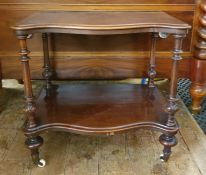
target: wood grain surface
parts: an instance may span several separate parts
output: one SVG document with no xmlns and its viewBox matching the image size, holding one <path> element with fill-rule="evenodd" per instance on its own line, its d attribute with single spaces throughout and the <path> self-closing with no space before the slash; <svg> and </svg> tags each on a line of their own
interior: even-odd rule
<svg viewBox="0 0 206 175">
<path fill-rule="evenodd" d="M 140 128 L 148 128 L 167 133 L 175 133 L 178 129 L 178 127 L 170 127 L 166 126 L 168 118 L 167 114 L 164 109 L 166 101 L 157 88 L 150 88 L 145 85 L 132 85 L 123 83 L 118 84 L 95 82 L 99 84 L 92 83 L 88 84 L 80 84 L 76 83 L 70 84 L 62 84 L 57 83 L 52 85 L 52 89 L 51 96 L 46 97 L 46 92 L 44 88 L 41 91 L 36 103 L 36 113 L 37 121 L 41 122 L 34 128 L 25 128 L 25 132 L 29 134 L 34 133 L 40 133 L 46 130 L 59 130 L 61 131 L 92 135 L 96 135 L 100 134 L 105 135 L 109 135 L 126 130 Z"/>
<path fill-rule="evenodd" d="M 97 1 L 86 1 L 86 0 L 75 2 L 77 1 L 55 1 L 49 0 L 32 2 L 20 0 L 18 1 L 6 1 L 1 0 L 0 5 L 1 12 L 0 19 L 1 20 L 0 27 L 0 40 L 5 42 L 1 42 L 0 57 L 2 60 L 2 72 L 3 78 L 21 78 L 21 71 L 18 65 L 18 60 L 17 51 L 19 50 L 17 41 L 13 32 L 9 28 L 11 25 L 29 15 L 41 11 L 53 11 L 51 10 L 65 11 L 142 11 L 146 10 L 153 11 L 161 10 L 191 25 L 193 24 L 194 14 L 195 7 L 194 0 L 170 1 L 159 0 L 158 2 L 150 0 L 148 1 L 137 0 L 125 1 L 107 1 L 103 0 Z M 59 34 L 60 35 L 51 36 L 50 49 L 54 51 L 54 58 L 57 65 L 55 68 L 57 78 L 70 78 L 74 79 L 69 72 L 64 72 L 63 76 L 60 70 L 63 69 L 70 65 L 69 59 L 64 60 L 63 58 L 76 58 L 76 62 L 74 64 L 82 69 L 89 70 L 83 74 L 86 79 L 92 74 L 92 78 L 98 77 L 103 78 L 108 78 L 108 74 L 99 74 L 104 68 L 104 66 L 99 66 L 94 69 L 92 67 L 87 65 L 85 65 L 84 69 L 76 57 L 81 57 L 88 63 L 92 58 L 87 54 L 91 54 L 99 60 L 99 54 L 103 55 L 109 59 L 111 56 L 115 59 L 120 56 L 124 56 L 141 57 L 141 60 L 144 61 L 142 55 L 146 55 L 149 49 L 148 34 L 141 37 L 137 35 L 132 35 L 96 37 L 89 37 Z M 38 35 L 34 35 L 32 39 L 28 44 L 31 51 L 31 57 L 35 65 L 32 74 L 32 78 L 41 78 L 41 71 L 42 63 L 41 59 L 42 53 L 41 37 Z M 126 71 L 121 72 L 120 69 L 113 66 L 110 68 L 113 73 L 109 76 L 113 78 L 119 78 L 130 77 L 132 72 L 138 76 L 142 74 L 141 70 L 144 68 L 137 65 L 144 65 L 144 62 L 138 62 L 134 62 L 134 64 L 139 64 L 130 67 L 130 72 Z M 166 40 L 167 44 L 161 40 L 157 42 L 157 50 L 164 53 L 165 58 L 170 58 L 170 52 L 173 45 L 173 41 L 170 37 Z M 185 40 L 183 46 L 185 58 L 192 58 L 191 48 L 193 40 L 192 30 Z M 167 59 L 163 59 L 164 66 L 160 66 L 160 73 L 167 77 L 169 68 L 167 65 Z M 180 68 L 181 76 L 189 76 L 188 70 L 185 65 Z M 125 61 L 123 63 L 120 59 L 119 64 L 120 67 L 124 67 Z M 32 56 L 34 53 L 38 58 Z M 106 60 L 105 64 L 110 64 Z M 78 72 L 74 73 L 78 76 Z M 138 68 L 140 68 L 140 73 Z"/>
<path fill-rule="evenodd" d="M 19 110 L 23 107 L 23 94 L 22 85 L 18 85 L 16 82 L 6 81 L 4 84 L 4 98 L 1 98 L 1 105 L 4 109 L 0 116 L 0 174 L 9 175 L 13 174 L 30 175 L 43 175 L 47 174 L 54 175 L 124 175 L 176 175 L 202 175 L 206 174 L 205 162 L 206 146 L 206 141 L 205 136 L 182 103 L 180 105 L 181 109 L 177 114 L 177 118 L 180 125 L 180 131 L 177 135 L 180 143 L 173 149 L 173 153 L 168 163 L 164 163 L 160 162 L 159 158 L 162 148 L 157 139 L 160 133 L 143 130 L 133 131 L 124 134 L 120 134 L 108 137 L 93 137 L 76 135 L 74 134 L 49 132 L 43 135 L 45 142 L 45 146 L 41 148 L 42 157 L 48 160 L 46 168 L 41 169 L 31 164 L 29 152 L 23 145 L 25 137 L 21 130 L 24 119 L 23 111 Z M 39 89 L 41 82 L 34 82 L 34 89 L 36 93 Z"/>
<path fill-rule="evenodd" d="M 159 1 L 153 0 L 117 0 L 113 1 L 107 0 L 79 0 L 78 2 L 74 0 L 38 0 L 34 2 L 38 4 L 52 3 L 67 4 L 104 4 L 102 5 L 107 4 L 193 4 L 197 1 L 193 0 L 180 0 L 182 1 L 176 0 L 157 0 Z M 8 3 L 12 4 L 21 3 L 27 3 L 34 4 L 32 0 L 19 0 L 18 2 L 14 0 L 1 0 L 1 3 Z"/>
<path fill-rule="evenodd" d="M 177 34 L 179 31 L 178 29 L 190 29 L 191 27 L 186 23 L 163 12 L 68 12 L 52 11 L 50 12 L 43 12 L 35 13 L 17 22 L 14 26 L 10 27 L 16 31 L 25 30 L 30 30 L 30 33 L 36 33 L 32 31 L 39 28 L 41 32 L 41 30 L 46 29 L 53 29 L 50 33 L 60 33 L 59 31 L 55 32 L 55 29 L 68 29 L 73 30 L 75 29 L 80 31 L 74 34 L 81 34 L 85 30 L 89 30 L 88 35 L 96 35 L 95 31 L 110 31 L 120 30 L 122 31 L 132 29 L 142 29 L 154 27 L 155 28 L 173 29 L 177 29 Z M 68 35 L 69 33 L 73 34 L 72 32 L 66 32 Z M 108 32 L 108 36 L 112 34 Z M 145 31 L 143 29 L 143 34 Z"/>
</svg>

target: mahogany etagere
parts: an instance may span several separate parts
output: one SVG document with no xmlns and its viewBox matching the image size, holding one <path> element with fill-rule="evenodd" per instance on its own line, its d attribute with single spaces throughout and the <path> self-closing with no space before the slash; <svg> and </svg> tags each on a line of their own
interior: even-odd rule
<svg viewBox="0 0 206 175">
<path fill-rule="evenodd" d="M 43 143 L 43 139 L 39 135 L 42 131 L 50 130 L 63 131 L 84 134 L 101 134 L 112 135 L 117 132 L 138 128 L 145 128 L 152 129 L 163 132 L 159 139 L 161 144 L 164 146 L 163 153 L 160 158 L 164 161 L 167 161 L 171 153 L 171 147 L 175 146 L 177 142 L 175 135 L 178 131 L 178 125 L 174 117 L 177 110 L 176 88 L 178 68 L 178 63 L 181 58 L 181 51 L 182 41 L 191 26 L 163 12 L 41 12 L 36 13 L 21 21 L 12 27 L 15 31 L 20 44 L 20 59 L 22 63 L 24 86 L 26 103 L 25 110 L 27 118 L 24 128 L 26 139 L 26 145 L 31 151 L 32 158 L 34 163 L 41 167 L 45 166 L 45 161 L 39 157 L 39 148 Z M 148 85 L 142 85 L 110 83 L 86 83 L 82 84 L 77 82 L 72 84 L 68 83 L 51 83 L 52 72 L 50 64 L 48 42 L 48 33 L 62 33 L 88 35 L 108 35 L 138 33 L 151 33 L 151 48 L 150 61 L 148 71 L 149 80 Z M 158 38 L 165 38 L 169 35 L 173 35 L 174 39 L 169 97 L 166 101 L 153 82 L 156 75 L 155 66 L 155 47 Z M 26 40 L 34 33 L 42 33 L 44 57 L 43 76 L 45 79 L 45 84 L 35 101 L 33 96 L 30 73 L 28 52 Z"/>
</svg>

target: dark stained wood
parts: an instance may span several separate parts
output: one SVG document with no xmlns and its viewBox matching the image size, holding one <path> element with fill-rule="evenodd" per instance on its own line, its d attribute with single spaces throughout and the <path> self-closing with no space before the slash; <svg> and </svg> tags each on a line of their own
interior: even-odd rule
<svg viewBox="0 0 206 175">
<path fill-rule="evenodd" d="M 156 75 L 155 66 L 156 66 L 155 63 L 155 58 L 156 46 L 156 42 L 158 41 L 156 41 L 158 37 L 158 33 L 153 33 L 152 36 L 151 41 L 152 39 L 151 43 L 151 47 L 150 58 L 150 62 L 149 66 L 148 75 L 149 79 L 148 84 L 149 87 L 153 87 L 155 86 L 154 83 L 154 79 Z"/>
<path fill-rule="evenodd" d="M 22 64 L 23 76 L 24 83 L 25 101 L 26 102 L 25 109 L 26 114 L 27 118 L 27 122 L 25 127 L 28 129 L 36 127 L 37 125 L 35 114 L 36 109 L 34 101 L 33 96 L 31 81 L 30 77 L 29 58 L 28 56 L 29 52 L 27 46 L 26 40 L 28 36 L 27 35 L 23 35 L 20 37 L 18 37 L 20 46 L 20 51 L 19 53 Z M 37 164 L 39 163 L 39 153 L 38 149 L 43 143 L 43 139 L 39 136 L 28 136 L 25 142 L 26 146 L 31 150 L 31 154 L 33 162 Z"/>
<path fill-rule="evenodd" d="M 162 95 L 158 92 L 157 88 L 150 88 L 145 85 L 117 84 L 99 83 L 94 82 L 89 84 L 85 84 L 71 83 L 67 84 L 53 85 L 53 91 L 49 97 L 46 97 L 47 90 L 43 89 L 40 94 L 37 101 L 37 116 L 40 122 L 37 127 L 31 129 L 27 129 L 28 134 L 29 132 L 36 133 L 44 130 L 51 129 L 70 131 L 76 133 L 99 134 L 107 134 L 109 135 L 115 132 L 140 127 L 147 127 L 170 132 L 176 132 L 177 128 L 172 129 L 166 126 L 167 118 L 167 114 L 162 107 L 166 102 Z"/>
<path fill-rule="evenodd" d="M 43 33 L 42 36 L 43 49 L 44 57 L 44 66 L 43 64 L 44 71 L 42 75 L 43 75 L 43 77 L 45 80 L 46 81 L 45 84 L 46 89 L 49 89 L 51 84 L 50 80 L 52 75 L 51 70 L 51 65 L 49 57 L 48 39 L 48 35 L 47 33 Z"/>
<path fill-rule="evenodd" d="M 145 58 L 149 56 L 148 52 L 150 49 L 149 35 L 145 34 L 144 35 L 132 34 L 125 35 L 96 36 L 89 37 L 77 35 L 56 34 L 51 37 L 52 39 L 52 48 L 53 52 L 51 56 L 54 64 L 55 77 L 59 79 L 86 79 L 91 78 L 108 79 L 106 78 L 114 79 L 136 77 L 142 77 L 143 71 L 146 71 L 147 60 L 145 64 Z M 1 43 L 0 54 L 2 61 L 2 78 L 6 79 L 10 78 L 21 79 L 21 70 L 19 66 L 16 66 L 19 64 L 16 51 L 17 49 L 17 42 L 14 37 L 12 30 L 8 30 L 8 26 L 12 25 L 16 22 L 34 13 L 38 12 L 38 9 L 34 9 L 34 4 L 26 5 L 24 3 L 26 9 L 22 10 L 16 10 L 12 8 L 18 5 L 12 5 L 0 11 L 0 21 L 1 19 L 0 28 L 0 41 L 7 41 Z M 173 37 L 167 37 L 166 42 L 163 40 L 158 40 L 157 47 L 157 51 L 162 53 L 157 54 L 158 67 L 157 68 L 158 72 L 157 76 L 169 78 L 170 60 L 166 59 L 170 57 L 173 44 Z M 31 75 L 32 79 L 42 79 L 42 52 L 41 35 L 36 33 L 33 37 L 32 42 L 28 41 L 28 47 L 32 50 L 31 57 L 34 58 L 31 62 Z M 189 60 L 183 60 L 180 64 L 180 76 L 183 77 L 189 78 L 189 72 L 188 65 L 192 54 L 190 53 L 191 35 L 190 31 L 183 43 L 183 48 L 184 52 L 183 56 Z M 176 6 L 168 5 L 168 8 L 162 8 L 169 14 L 192 25 L 194 12 L 190 10 L 178 11 Z M 110 6 L 112 10 L 117 10 L 117 6 Z M 118 64 L 114 65 L 114 61 L 109 60 L 118 60 Z M 46 10 L 45 3 L 40 6 Z M 99 57 L 101 61 L 103 66 L 99 64 Z M 129 61 L 123 57 L 130 57 Z M 56 5 L 50 4 L 53 9 Z M 153 9 L 155 4 L 149 7 Z M 65 7 L 62 11 L 68 11 Z M 72 69 L 71 65 L 75 66 Z M 127 6 L 123 5 L 125 9 Z M 81 68 L 80 70 L 75 68 Z M 146 72 L 144 72 L 144 73 L 146 77 Z M 140 43 L 145 43 L 144 45 Z"/>
<path fill-rule="evenodd" d="M 204 48 L 200 41 L 202 41 L 201 36 L 204 37 L 204 21 L 205 1 L 185 0 L 128 0 L 117 0 L 113 1 L 103 0 L 82 0 L 78 1 L 70 0 L 39 0 L 34 3 L 30 0 L 1 0 L 0 5 L 0 40 L 5 42 L 1 42 L 0 54 L 2 69 L 2 78 L 12 78 L 21 79 L 21 71 L 16 59 L 17 55 L 16 53 L 17 47 L 12 31 L 7 29 L 17 21 L 41 10 L 46 11 L 58 10 L 59 11 L 95 11 L 99 10 L 116 11 L 164 11 L 171 15 L 188 23 L 193 25 L 193 29 L 189 34 L 184 41 L 183 48 L 185 52 L 187 60 L 182 61 L 180 65 L 180 77 L 190 78 L 193 82 L 191 88 L 191 96 L 194 102 L 191 108 L 196 111 L 200 110 L 200 102 L 206 93 L 204 83 L 205 85 L 204 73 L 200 75 L 200 72 L 204 72 L 206 66 L 204 58 L 205 58 Z M 142 77 L 143 73 L 146 76 L 144 59 L 142 55 L 137 62 L 136 57 L 149 50 L 149 43 L 146 44 L 148 36 L 139 37 L 139 35 L 115 36 L 103 36 L 105 40 L 89 39 L 79 36 L 71 36 L 58 34 L 54 36 L 55 40 L 54 52 L 56 69 L 56 78 L 61 79 L 78 79 L 79 77 L 89 79 L 87 78 L 104 79 L 110 78 L 114 79 L 134 77 Z M 28 43 L 32 51 L 36 51 L 37 60 L 32 61 L 31 76 L 34 79 L 38 79 L 42 78 L 41 67 L 42 64 L 41 59 L 42 56 L 40 43 L 41 39 L 40 35 L 35 35 L 33 43 Z M 130 52 L 130 56 L 134 55 L 134 65 L 137 64 L 139 66 L 131 66 L 130 62 L 119 60 L 118 67 L 108 64 L 112 62 L 107 62 L 111 57 L 110 52 L 115 49 L 117 52 L 113 54 L 112 59 L 119 57 L 118 52 L 121 51 L 122 55 L 126 52 Z M 80 53 L 84 48 L 87 53 L 95 52 L 94 57 L 99 57 L 97 53 L 99 51 L 106 57 L 104 64 L 106 64 L 107 68 L 99 66 L 93 67 L 93 63 L 94 58 L 88 57 L 84 57 L 84 53 Z M 157 76 L 169 78 L 169 63 L 166 59 L 156 58 L 161 62 L 157 68 L 158 72 Z M 172 45 L 172 40 L 170 37 L 166 43 L 159 41 L 157 45 L 157 50 L 165 52 L 164 57 L 169 58 L 170 54 L 169 52 Z M 68 66 L 71 62 L 67 55 L 71 55 L 65 52 L 68 51 L 73 51 L 78 52 L 78 55 L 72 62 L 77 61 L 71 75 Z M 81 64 L 78 65 L 80 56 L 85 62 L 84 66 Z M 194 58 L 196 60 L 190 62 L 189 58 L 192 58 L 192 54 L 194 49 Z M 81 71 L 77 71 L 76 67 L 81 67 Z M 127 69 L 123 69 L 125 64 L 128 65 Z M 134 53 L 135 49 L 142 53 Z M 59 52 L 62 52 L 63 56 L 59 56 Z M 191 63 L 191 69 L 187 69 Z M 144 48 L 141 43 L 145 43 Z M 106 73 L 107 71 L 109 69 L 110 73 Z M 199 77 L 199 79 L 195 79 L 194 77 Z M 196 44 L 195 49 L 192 47 Z M 87 71 L 82 72 L 83 69 Z M 62 59 L 66 57 L 67 59 Z"/>
<path fill-rule="evenodd" d="M 121 34 L 136 33 L 155 32 L 178 33 L 186 33 L 190 26 L 187 24 L 163 12 L 100 12 L 40 12 L 42 13 L 37 13 L 30 16 L 17 23 L 16 25 L 12 27 L 16 32 L 17 35 L 27 34 L 39 32 L 58 33 L 83 34 L 96 35 L 104 35 Z"/>
<path fill-rule="evenodd" d="M 77 52 L 81 55 L 81 51 L 85 51 L 89 53 L 92 52 L 103 52 L 105 55 L 112 51 L 122 51 L 120 52 L 129 51 L 132 55 L 136 51 L 141 51 L 145 52 L 150 50 L 148 39 L 149 36 L 146 34 L 141 36 L 136 34 L 130 35 L 124 35 L 108 36 L 96 37 L 94 36 L 89 38 L 84 36 L 71 35 L 61 34 L 57 34 L 52 36 L 53 40 L 55 40 L 55 43 L 53 43 L 55 53 L 62 52 L 66 54 L 65 52 L 69 51 L 73 51 Z M 0 25 L 2 33 L 0 33 L 0 39 L 3 41 L 7 40 L 7 42 L 3 42 L 1 45 L 2 52 L 0 52 L 2 57 L 5 56 L 5 57 L 9 56 L 16 55 L 16 49 L 17 49 L 16 45 L 18 44 L 14 37 L 12 30 L 8 30 L 8 27 L 14 25 L 16 22 L 21 20 L 26 17 L 38 12 L 37 10 L 11 11 L 13 10 L 1 10 L 0 13 L 1 13 L 0 18 L 2 22 Z M 191 25 L 193 24 L 193 19 L 194 11 L 184 11 L 180 12 L 172 11 L 167 11 L 165 12 Z M 33 36 L 33 42 L 28 42 L 29 47 L 39 55 L 42 55 L 41 37 L 40 33 Z M 160 40 L 157 44 L 157 50 L 166 52 L 168 58 L 173 41 L 172 37 L 169 37 L 167 43 Z M 183 48 L 185 53 L 190 51 L 191 36 L 191 32 L 190 32 L 184 42 Z M 143 47 L 142 42 L 147 43 Z M 124 45 L 120 44 L 124 41 Z"/>
<path fill-rule="evenodd" d="M 177 100 L 178 102 L 177 95 L 177 90 L 178 70 L 178 64 L 180 59 L 181 61 L 182 57 L 180 55 L 182 51 L 181 49 L 182 47 L 182 42 L 185 35 L 179 35 L 175 34 L 174 36 L 175 40 L 175 44 L 174 46 L 172 60 L 173 60 L 171 74 L 170 89 L 168 101 L 166 106 L 165 110 L 168 114 L 168 119 L 166 125 L 166 126 L 170 127 L 174 127 L 178 125 L 177 124 L 175 120 L 175 114 L 178 110 Z M 171 153 L 171 147 L 175 146 L 177 144 L 177 140 L 175 136 L 175 134 L 165 133 L 167 134 L 162 134 L 159 138 L 160 143 L 164 145 L 163 154 L 160 158 L 166 161 L 167 161 Z"/>
<path fill-rule="evenodd" d="M 187 24 L 170 16 L 163 12 L 83 12 L 47 12 L 31 15 L 13 27 L 20 42 L 20 54 L 23 65 L 23 75 L 25 87 L 26 104 L 27 120 L 25 124 L 26 145 L 31 151 L 33 162 L 40 167 L 45 165 L 44 160 L 40 159 L 38 148 L 43 144 L 43 139 L 38 134 L 43 131 L 48 129 L 69 131 L 78 133 L 91 134 L 112 134 L 118 131 L 122 131 L 135 128 L 148 128 L 155 129 L 164 133 L 159 137 L 160 143 L 164 145 L 163 154 L 160 158 L 164 161 L 167 161 L 171 153 L 171 148 L 177 144 L 177 140 L 175 135 L 179 129 L 174 117 L 178 109 L 176 95 L 176 90 L 178 63 L 181 58 L 182 41 L 191 27 Z M 89 85 L 85 84 L 79 85 L 55 85 L 51 86 L 50 79 L 51 69 L 50 65 L 47 33 L 86 34 L 89 38 L 89 35 L 112 35 L 128 33 L 152 33 L 153 37 L 151 45 L 150 64 L 149 78 L 153 81 L 155 59 L 154 55 L 157 35 L 161 38 L 165 38 L 171 33 L 175 39 L 172 60 L 172 65 L 170 91 L 168 101 L 164 101 L 162 97 L 154 86 L 154 83 L 150 81 L 149 86 L 125 85 Z M 31 33 L 36 33 L 38 32 L 43 33 L 44 71 L 43 75 L 46 80 L 46 85 L 43 91 L 41 92 L 36 105 L 33 100 L 31 85 L 28 52 L 26 42 L 27 38 L 31 38 Z"/>
<path fill-rule="evenodd" d="M 83 56 L 63 56 L 60 58 L 51 58 L 52 67 L 54 73 L 52 78 L 55 79 L 79 80 L 96 79 L 116 79 L 137 78 L 148 77 L 147 72 L 149 60 L 149 52 L 147 57 L 143 56 L 139 57 L 133 56 Z M 2 61 L 4 71 L 2 76 L 5 78 L 11 78 L 18 79 L 21 77 L 22 73 L 19 67 L 20 65 L 17 57 L 4 57 Z M 169 78 L 170 76 L 171 60 L 164 56 L 158 56 L 156 59 L 156 65 L 157 77 L 164 78 Z M 30 64 L 32 79 L 42 79 L 42 63 L 43 65 L 42 56 L 31 56 Z M 188 77 L 190 73 L 190 64 L 191 58 L 185 58 L 180 62 L 179 67 L 179 77 Z"/>
<path fill-rule="evenodd" d="M 175 148 L 168 163 L 162 163 L 157 160 L 161 146 L 157 141 L 159 133 L 140 129 L 121 134 L 117 134 L 111 137 L 100 137 L 71 134 L 60 132 L 48 132 L 44 134 L 45 142 L 44 146 L 41 147 L 41 152 L 49 161 L 48 165 L 43 168 L 35 168 L 28 159 L 29 153 L 22 144 L 25 139 L 20 129 L 23 123 L 22 118 L 22 113 L 18 110 L 23 106 L 22 95 L 22 90 L 15 80 L 7 80 L 5 86 L 9 88 L 6 95 L 1 98 L 1 100 L 9 102 L 6 106 L 7 114 L 5 118 L 3 112 L 0 118 L 1 124 L 0 136 L 1 144 L 0 151 L 1 155 L 0 174 L 5 175 L 21 174 L 22 175 L 43 175 L 48 174 L 55 175 L 59 174 L 66 175 L 87 175 L 108 174 L 145 175 L 153 174 L 158 175 L 173 174 L 182 175 L 186 174 L 191 175 L 204 175 L 206 172 L 205 164 L 206 160 L 205 153 L 206 155 L 206 139 L 204 134 L 185 107 L 183 103 L 180 103 L 180 110 L 177 114 L 177 120 L 181 127 L 177 135 L 179 142 Z M 43 83 L 42 81 L 32 81 L 34 84 L 34 92 L 36 92 Z M 161 86 L 165 84 L 161 82 Z"/>
<path fill-rule="evenodd" d="M 12 30 L 8 30 L 8 27 L 12 25 L 16 22 L 40 10 L 46 11 L 50 11 L 57 8 L 57 10 L 64 11 L 69 11 L 73 10 L 84 11 L 100 9 L 101 10 L 110 10 L 114 11 L 123 10 L 131 11 L 148 10 L 152 11 L 159 10 L 165 11 L 171 15 L 192 25 L 194 19 L 195 21 L 194 14 L 195 0 L 176 0 L 172 1 L 158 0 L 159 1 L 151 0 L 146 1 L 144 0 L 116 0 L 118 1 L 94 0 L 90 1 L 84 0 L 78 1 L 52 0 L 36 1 L 33 3 L 31 1 L 19 0 L 14 0 L 4 1 L 2 0 L 0 4 L 0 32 L 0 41 L 7 41 L 1 43 L 0 56 L 2 59 L 2 78 L 12 78 L 21 79 L 21 71 L 19 66 L 15 66 L 18 64 L 17 60 L 17 42 L 14 37 Z M 125 51 L 126 52 L 135 57 L 149 50 L 150 43 L 147 44 L 148 36 L 139 35 L 113 36 L 104 36 L 104 39 L 90 38 L 89 39 L 82 36 L 77 36 L 61 35 L 59 34 L 54 36 L 55 48 L 54 52 L 55 54 L 55 61 L 57 65 L 56 69 L 59 68 L 56 72 L 62 72 L 62 64 L 66 70 L 66 66 L 70 65 L 69 59 L 61 59 L 71 54 L 65 51 L 74 51 L 78 53 L 78 57 L 83 57 L 88 63 L 91 59 L 80 52 L 85 51 L 88 53 L 95 52 L 93 56 L 98 58 L 97 52 L 101 52 L 105 57 L 111 58 L 110 51 L 117 51 L 117 53 L 113 53 L 112 57 L 117 58 L 119 51 L 121 51 L 123 57 Z M 38 60 L 32 61 L 31 76 L 34 79 L 42 79 L 41 66 L 42 65 L 41 58 L 42 56 L 41 36 L 37 34 L 31 42 L 28 42 L 29 47 L 33 52 L 35 51 Z M 165 58 L 169 58 L 173 42 L 172 38 L 168 38 L 168 42 L 159 41 L 157 44 L 157 50 L 165 52 Z M 192 45 L 191 38 L 191 32 L 184 41 L 183 50 L 188 53 L 186 58 L 191 58 L 190 45 Z M 163 59 L 159 65 L 164 65 L 159 67 L 164 77 L 169 77 L 168 74 L 169 67 L 167 59 Z M 189 77 L 187 66 L 180 66 L 180 74 L 184 77 Z M 143 67 L 132 68 L 134 73 L 138 75 L 139 68 L 144 69 L 144 59 L 142 58 L 141 64 Z M 65 78 L 74 79 L 69 73 L 67 78 L 64 70 L 64 76 L 56 74 L 59 79 Z M 132 76 L 125 71 L 121 73 L 122 78 L 128 77 Z M 120 72 L 113 66 L 111 66 L 111 72 Z M 111 79 L 119 78 L 120 74 L 113 74 Z M 85 77 L 89 77 L 91 71 L 87 70 L 88 75 L 84 72 Z M 125 62 L 119 61 L 119 66 L 122 62 L 124 67 Z M 58 52 L 62 52 L 63 56 L 59 56 Z M 98 72 L 101 72 L 102 69 L 100 65 Z M 104 74 L 102 74 L 100 79 L 104 79 Z M 72 4 L 77 6 L 74 10 Z M 139 51 L 142 53 L 135 53 L 135 51 Z M 92 3 L 96 7 L 91 7 Z M 140 44 L 145 42 L 145 45 Z M 75 59 L 79 61 L 79 58 Z M 88 70 L 91 68 L 87 67 Z M 140 65 L 138 60 L 138 65 Z"/>
</svg>

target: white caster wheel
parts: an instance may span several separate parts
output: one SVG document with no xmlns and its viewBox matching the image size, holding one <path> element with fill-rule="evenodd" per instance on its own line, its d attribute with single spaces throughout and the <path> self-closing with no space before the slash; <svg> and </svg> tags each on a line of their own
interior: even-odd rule
<svg viewBox="0 0 206 175">
<path fill-rule="evenodd" d="M 165 159 L 164 154 L 161 154 L 160 156 L 160 160 L 163 162 L 165 162 Z"/>
<path fill-rule="evenodd" d="M 37 166 L 41 168 L 44 167 L 46 165 L 46 161 L 44 159 L 40 159 L 37 165 L 39 165 Z"/>
</svg>

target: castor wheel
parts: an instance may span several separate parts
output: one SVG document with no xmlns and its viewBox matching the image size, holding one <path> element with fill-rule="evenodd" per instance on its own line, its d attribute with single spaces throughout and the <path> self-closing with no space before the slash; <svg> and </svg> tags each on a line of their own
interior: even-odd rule
<svg viewBox="0 0 206 175">
<path fill-rule="evenodd" d="M 160 156 L 160 160 L 163 162 L 165 162 L 165 158 L 164 154 L 161 154 Z"/>
<path fill-rule="evenodd" d="M 46 161 L 44 159 L 40 159 L 37 164 L 37 166 L 41 168 L 45 166 L 46 165 Z"/>
<path fill-rule="evenodd" d="M 160 156 L 160 160 L 163 162 L 167 162 L 169 158 L 169 155 L 161 154 Z"/>
</svg>

